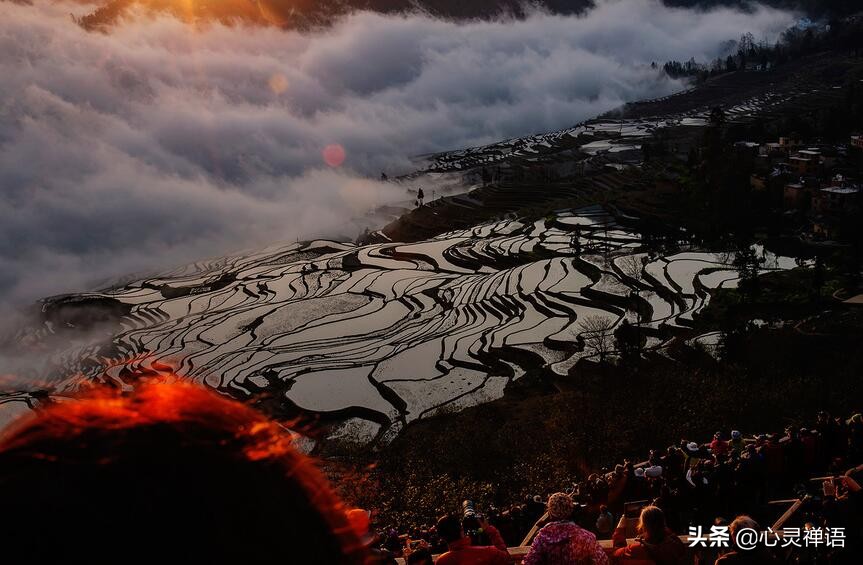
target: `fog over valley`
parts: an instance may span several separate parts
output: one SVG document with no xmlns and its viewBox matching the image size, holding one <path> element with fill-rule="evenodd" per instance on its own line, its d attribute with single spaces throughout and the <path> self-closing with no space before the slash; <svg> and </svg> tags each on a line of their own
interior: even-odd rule
<svg viewBox="0 0 863 565">
<path fill-rule="evenodd" d="M 0 301 L 17 305 L 45 295 L 87 288 L 101 280 L 131 272 L 169 267 L 188 261 L 275 242 L 324 236 L 353 237 L 360 228 L 348 221 L 383 203 L 411 200 L 402 186 L 375 181 L 383 170 L 392 176 L 413 170 L 413 156 L 566 127 L 631 101 L 667 95 L 688 86 L 661 73 L 664 60 L 711 60 L 745 31 L 771 43 L 797 16 L 774 8 L 695 10 L 668 8 L 656 0 L 607 0 L 580 16 L 533 13 L 525 18 L 459 23 L 418 15 L 384 15 L 360 11 L 314 32 L 212 24 L 190 25 L 169 16 L 131 15 L 106 32 L 85 32 L 68 14 L 88 14 L 93 5 L 60 2 L 0 3 L 0 239 Z"/>
</svg>

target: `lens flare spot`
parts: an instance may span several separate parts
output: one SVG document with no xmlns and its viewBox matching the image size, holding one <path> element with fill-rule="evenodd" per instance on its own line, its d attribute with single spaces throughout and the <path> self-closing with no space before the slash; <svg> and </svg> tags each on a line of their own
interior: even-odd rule
<svg viewBox="0 0 863 565">
<path fill-rule="evenodd" d="M 280 73 L 275 73 L 269 78 L 268 83 L 270 90 L 275 94 L 280 95 L 287 91 L 289 84 L 287 78 L 284 74 Z"/>
<path fill-rule="evenodd" d="M 322 151 L 322 156 L 325 163 L 331 167 L 338 167 L 343 163 L 346 157 L 345 149 L 339 144 L 329 144 Z"/>
</svg>

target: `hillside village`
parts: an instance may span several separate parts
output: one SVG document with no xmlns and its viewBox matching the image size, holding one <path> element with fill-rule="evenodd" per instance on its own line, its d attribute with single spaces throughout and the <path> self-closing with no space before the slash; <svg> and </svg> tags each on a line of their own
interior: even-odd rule
<svg viewBox="0 0 863 565">
<path fill-rule="evenodd" d="M 751 190 L 765 194 L 767 199 L 777 207 L 781 207 L 786 218 L 799 228 L 800 233 L 808 242 L 822 244 L 836 244 L 843 237 L 843 230 L 859 211 L 861 202 L 861 186 L 857 166 L 863 154 L 863 136 L 853 135 L 846 144 L 805 143 L 793 137 L 781 137 L 777 141 L 768 143 L 736 142 L 735 149 L 739 152 L 752 154 L 755 171 L 750 177 Z"/>
</svg>

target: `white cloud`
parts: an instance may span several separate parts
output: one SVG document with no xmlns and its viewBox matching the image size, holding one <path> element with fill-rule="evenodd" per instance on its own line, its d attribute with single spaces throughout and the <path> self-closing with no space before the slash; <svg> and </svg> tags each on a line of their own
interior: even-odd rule
<svg viewBox="0 0 863 565">
<path fill-rule="evenodd" d="M 412 155 L 490 142 L 503 138 L 565 127 L 631 100 L 668 94 L 682 86 L 649 69 L 650 61 L 714 57 L 721 42 L 750 30 L 758 37 L 772 38 L 792 21 L 790 14 L 760 7 L 749 14 L 727 9 L 706 12 L 670 9 L 653 0 L 606 1 L 583 17 L 535 14 L 522 21 L 454 23 L 416 15 L 400 17 L 358 12 L 324 31 L 309 34 L 266 28 L 211 26 L 193 28 L 170 18 L 137 17 L 106 33 L 87 33 L 72 23 L 68 13 L 82 10 L 79 4 L 37 2 L 31 6 L 0 1 L 0 291 L 8 303 L 78 288 L 104 276 L 162 266 L 274 241 L 344 232 L 347 219 L 375 202 L 403 198 L 399 190 L 362 178 L 407 170 Z M 338 170 L 325 165 L 321 151 L 331 143 L 344 146 L 346 158 Z"/>
</svg>

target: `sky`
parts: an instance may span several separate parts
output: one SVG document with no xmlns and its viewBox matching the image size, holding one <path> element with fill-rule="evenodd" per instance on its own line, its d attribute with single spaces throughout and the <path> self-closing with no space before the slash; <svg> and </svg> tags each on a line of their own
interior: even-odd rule
<svg viewBox="0 0 863 565">
<path fill-rule="evenodd" d="M 353 14 L 324 30 L 306 33 L 259 27 L 191 26 L 168 17 L 132 16 L 105 33 L 83 31 L 68 15 L 89 9 L 80 3 L 34 1 L 31 5 L 0 1 L 0 307 L 25 303 L 46 295 L 87 289 L 109 277 L 163 268 L 274 242 L 325 236 L 350 236 L 349 220 L 376 205 L 406 199 L 404 188 L 376 181 L 382 170 L 391 175 L 411 170 L 411 156 L 498 141 L 505 138 L 564 128 L 629 101 L 666 95 L 687 86 L 649 67 L 670 59 L 708 61 L 721 53 L 721 44 L 748 31 L 772 42 L 794 19 L 793 14 L 761 7 L 749 13 L 725 9 L 706 12 L 666 8 L 655 0 L 606 0 L 582 17 L 536 13 L 524 20 L 457 23 L 416 15 Z"/>
</svg>

